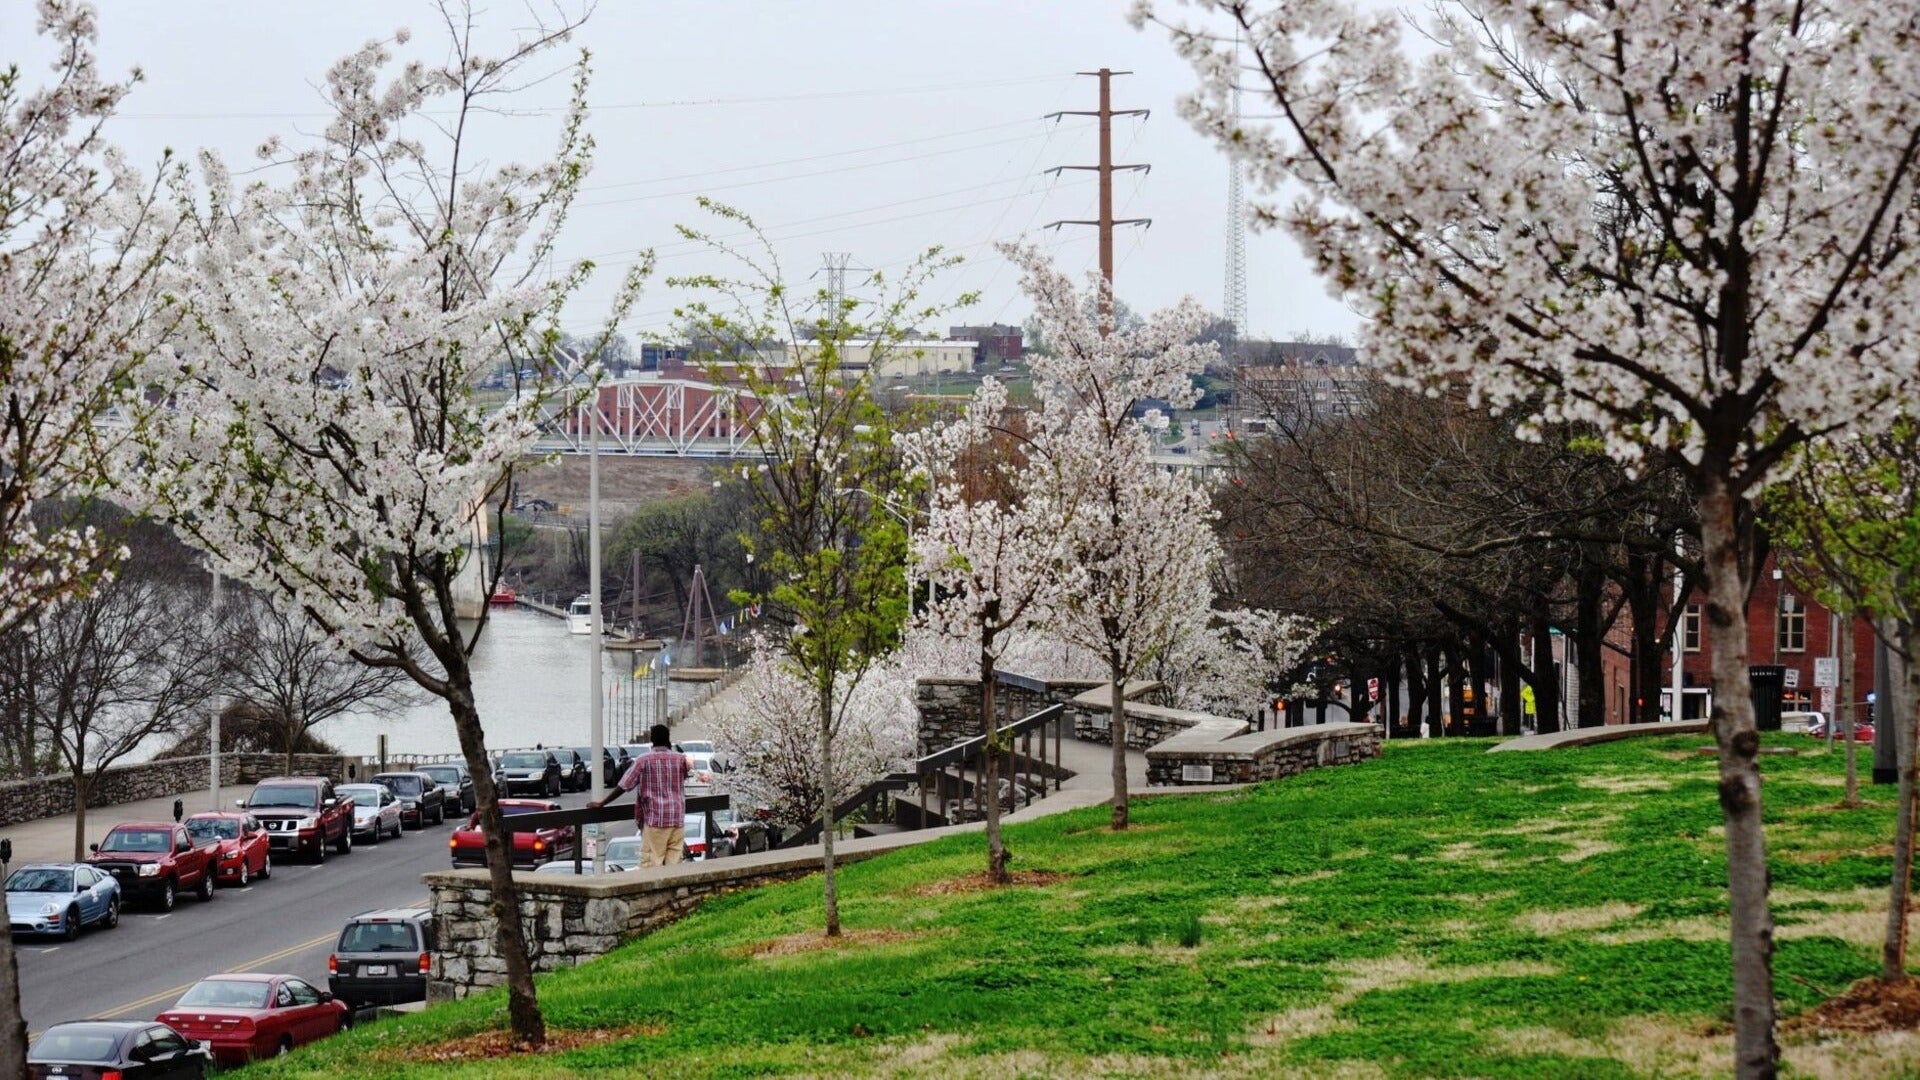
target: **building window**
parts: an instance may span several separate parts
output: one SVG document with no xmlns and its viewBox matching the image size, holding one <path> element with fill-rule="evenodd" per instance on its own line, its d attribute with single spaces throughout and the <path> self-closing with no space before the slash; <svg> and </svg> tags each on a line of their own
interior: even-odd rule
<svg viewBox="0 0 1920 1080">
<path fill-rule="evenodd" d="M 1690 604 L 1685 608 L 1681 625 L 1681 633 L 1683 652 L 1699 652 L 1702 647 L 1703 610 L 1701 604 Z"/>
<path fill-rule="evenodd" d="M 1790 594 L 1784 596 L 1778 620 L 1777 645 L 1780 652 L 1804 652 L 1806 647 L 1806 612 L 1803 604 L 1796 601 L 1795 597 Z"/>
</svg>

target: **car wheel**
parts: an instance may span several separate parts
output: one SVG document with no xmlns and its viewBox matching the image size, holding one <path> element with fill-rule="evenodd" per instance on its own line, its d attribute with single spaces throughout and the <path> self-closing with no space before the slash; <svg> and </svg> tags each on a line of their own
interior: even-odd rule
<svg viewBox="0 0 1920 1080">
<path fill-rule="evenodd" d="M 394 822 L 392 836 L 396 839 L 403 838 L 404 832 L 402 824 L 397 817 Z"/>
<path fill-rule="evenodd" d="M 119 899 L 116 897 L 110 900 L 106 914 L 103 918 L 101 925 L 107 929 L 116 928 L 119 922 Z"/>
<path fill-rule="evenodd" d="M 63 927 L 63 939 L 69 942 L 77 940 L 80 934 L 81 926 L 79 907 L 75 905 L 70 907 L 66 914 L 66 921 Z"/>
<path fill-rule="evenodd" d="M 251 879 L 250 870 L 247 864 L 246 860 L 243 855 L 240 867 L 238 881 L 238 887 L 245 888 L 250 884 Z"/>
<path fill-rule="evenodd" d="M 293 1049 L 293 1044 L 290 1036 L 283 1036 L 277 1045 L 273 1056 L 283 1056 L 289 1053 Z"/>
<path fill-rule="evenodd" d="M 203 903 L 213 900 L 215 893 L 215 871 L 210 868 L 203 873 L 196 890 L 196 895 L 199 901 Z"/>
<path fill-rule="evenodd" d="M 312 859 L 315 864 L 324 864 L 327 856 L 327 845 L 323 836 L 318 838 L 312 852 Z"/>
<path fill-rule="evenodd" d="M 343 855 L 350 854 L 352 850 L 352 837 L 351 828 L 344 830 L 338 843 L 337 852 Z"/>
<path fill-rule="evenodd" d="M 383 828 L 376 818 L 375 826 L 371 833 L 370 839 L 368 842 L 370 846 L 377 846 L 381 841 L 383 833 Z"/>
<path fill-rule="evenodd" d="M 170 877 L 163 880 L 157 904 L 162 912 L 170 912 L 174 910 L 176 902 L 176 889 L 174 880 Z"/>
<path fill-rule="evenodd" d="M 269 851 L 263 858 L 262 864 L 258 877 L 264 881 L 270 879 L 271 873 L 271 856 Z"/>
<path fill-rule="evenodd" d="M 435 808 L 433 824 L 438 825 L 443 824 L 445 820 L 445 816 L 444 803 Z"/>
</svg>

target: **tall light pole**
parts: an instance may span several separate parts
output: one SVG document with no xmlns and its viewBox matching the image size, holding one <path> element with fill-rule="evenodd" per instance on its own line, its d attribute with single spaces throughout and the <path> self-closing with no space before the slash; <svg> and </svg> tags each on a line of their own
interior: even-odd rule
<svg viewBox="0 0 1920 1080">
<path fill-rule="evenodd" d="M 862 487 L 835 490 L 836 494 L 843 495 L 860 494 L 868 497 L 889 514 L 902 523 L 906 536 L 907 557 L 903 565 L 903 576 L 911 602 L 912 585 L 911 579 L 913 522 L 910 514 L 899 509 L 890 498 L 878 494 Z M 934 581 L 930 574 L 927 584 L 927 603 L 930 608 L 934 601 Z"/>
<path fill-rule="evenodd" d="M 590 653 L 590 755 L 591 799 L 597 803 L 604 798 L 603 765 L 604 750 L 603 679 L 602 667 L 603 635 L 601 584 L 602 568 L 599 491 L 600 409 L 599 390 L 595 387 L 590 414 L 589 493 Z M 594 847 L 593 863 L 596 876 L 605 872 L 604 845 L 598 842 L 599 824 L 591 823 L 588 828 Z"/>
</svg>

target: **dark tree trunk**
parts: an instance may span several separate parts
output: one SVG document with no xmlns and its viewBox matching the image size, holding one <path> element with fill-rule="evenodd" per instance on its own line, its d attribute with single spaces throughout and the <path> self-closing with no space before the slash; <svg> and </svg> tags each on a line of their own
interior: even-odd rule
<svg viewBox="0 0 1920 1080">
<path fill-rule="evenodd" d="M 1560 682 L 1553 654 L 1551 630 L 1544 602 L 1536 610 L 1531 627 L 1533 658 L 1529 683 L 1533 688 L 1535 699 L 1535 732 L 1541 734 L 1560 731 Z"/>
<path fill-rule="evenodd" d="M 1605 684 L 1602 672 L 1602 655 L 1605 645 L 1605 628 L 1602 624 L 1606 605 L 1605 576 L 1597 562 L 1589 558 L 1584 564 L 1577 581 L 1576 625 L 1573 641 L 1577 679 L 1577 726 L 1583 728 L 1605 726 Z"/>
<path fill-rule="evenodd" d="M 1521 666 L 1516 629 L 1509 628 L 1501 631 L 1494 639 L 1497 656 L 1501 694 L 1499 735 L 1518 736 L 1522 732 Z"/>
<path fill-rule="evenodd" d="M 1399 661 L 1396 657 L 1383 671 L 1383 699 L 1385 706 L 1386 724 L 1391 737 L 1404 737 L 1400 697 L 1401 682 Z"/>
<path fill-rule="evenodd" d="M 1468 638 L 1467 662 L 1471 695 L 1471 722 L 1467 734 L 1475 736 L 1488 736 L 1494 733 L 1493 721 L 1488 705 L 1487 645 L 1483 634 L 1477 631 Z"/>
<path fill-rule="evenodd" d="M 1407 710 L 1405 718 L 1405 737 L 1418 737 L 1424 722 L 1427 697 L 1425 670 L 1422 655 L 1415 649 L 1408 652 L 1406 658 L 1407 698 Z"/>
<path fill-rule="evenodd" d="M 1443 737 L 1445 720 L 1443 700 L 1444 689 L 1441 650 L 1436 642 L 1427 646 L 1426 653 L 1427 730 L 1430 738 Z"/>
<path fill-rule="evenodd" d="M 1633 634 L 1633 651 L 1631 667 L 1631 691 L 1633 696 L 1632 723 L 1650 723 L 1659 721 L 1662 686 L 1662 639 L 1663 621 L 1662 561 L 1645 552 L 1634 552 L 1629 555 L 1630 572 L 1623 583 Z"/>
<path fill-rule="evenodd" d="M 1443 642 L 1441 649 L 1446 672 L 1448 713 L 1445 731 L 1449 736 L 1462 736 L 1468 734 L 1466 723 L 1467 691 L 1463 659 L 1459 639 L 1451 638 Z"/>
</svg>

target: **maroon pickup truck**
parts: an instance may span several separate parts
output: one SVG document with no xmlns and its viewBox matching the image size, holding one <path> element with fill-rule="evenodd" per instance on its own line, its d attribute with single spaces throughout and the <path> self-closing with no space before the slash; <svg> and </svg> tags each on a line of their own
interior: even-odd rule
<svg viewBox="0 0 1920 1080">
<path fill-rule="evenodd" d="M 88 862 L 113 876 L 127 900 L 150 900 L 165 912 L 173 910 L 178 893 L 191 890 L 203 903 L 214 898 L 217 844 L 197 845 L 183 824 L 138 822 L 117 824 L 102 842 L 92 845 Z"/>
</svg>

